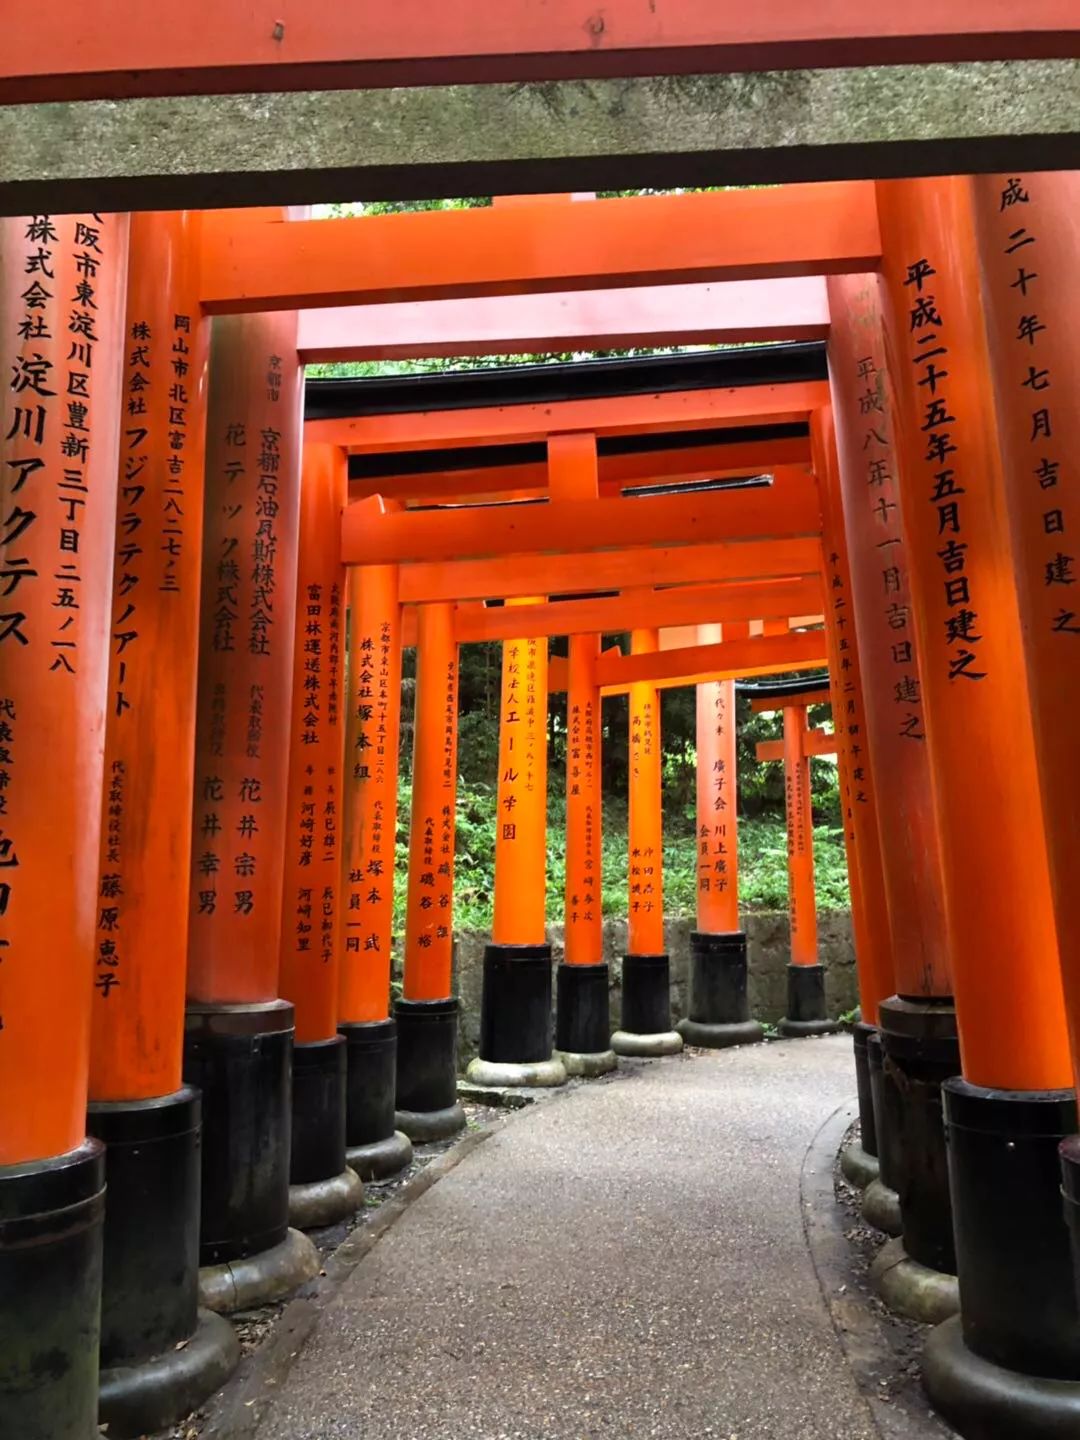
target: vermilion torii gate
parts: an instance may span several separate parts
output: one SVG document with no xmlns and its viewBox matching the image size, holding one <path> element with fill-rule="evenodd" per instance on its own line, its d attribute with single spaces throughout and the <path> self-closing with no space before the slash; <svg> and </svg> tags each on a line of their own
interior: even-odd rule
<svg viewBox="0 0 1080 1440">
<path fill-rule="evenodd" d="M 935 1332 L 925 1371 L 935 1402 L 970 1434 L 1041 1436 L 1074 1423 L 1078 1326 L 1053 1152 L 1076 1122 L 1055 923 L 1062 881 L 1072 855 L 1054 819 L 1056 752 L 1044 651 L 1021 631 L 1013 555 L 1039 558 L 1020 589 L 1028 622 L 1044 590 L 1060 601 L 1044 614 L 1052 637 L 1067 637 L 1072 569 L 1054 380 L 1075 349 L 1033 303 L 1045 273 L 1068 283 L 1069 223 L 1056 178 L 1003 174 L 974 186 L 962 178 L 650 200 L 514 211 L 364 232 L 367 223 L 216 219 L 187 244 L 204 260 L 195 303 L 176 309 L 160 357 L 120 319 L 124 222 L 38 216 L 4 224 L 4 368 L 0 431 L 6 597 L 0 635 L 7 688 L 0 1081 L 19 1100 L 3 1123 L 0 1179 L 2 1294 L 19 1296 L 17 1313 L 0 1305 L 2 1397 L 20 1434 L 83 1437 L 93 1428 L 101 1158 L 82 1126 L 90 1072 L 86 1035 L 111 1038 L 125 967 L 157 973 L 145 945 L 115 946 L 115 927 L 136 928 L 141 838 L 159 792 L 118 767 L 102 779 L 109 710 L 123 721 L 137 649 L 128 609 L 143 602 L 141 452 L 162 488 L 154 521 L 166 563 L 197 542 L 198 518 L 172 490 L 206 410 L 197 357 L 210 311 L 219 314 L 211 360 L 199 704 L 190 708 L 199 757 L 167 812 L 191 858 L 188 1075 L 206 1090 L 203 1252 L 230 1265 L 288 1246 L 302 1273 L 311 1251 L 287 1235 L 292 1018 L 278 966 L 283 919 L 313 923 L 283 891 L 287 811 L 301 438 L 295 312 L 299 307 L 565 287 L 831 274 L 831 373 L 744 384 L 499 402 L 496 421 L 475 403 L 313 419 L 309 439 L 387 466 L 440 457 L 418 482 L 455 499 L 454 475 L 487 476 L 488 496 L 540 487 L 511 485 L 554 432 L 596 435 L 596 496 L 499 507 L 494 516 L 441 512 L 452 554 L 425 512 L 393 513 L 360 465 L 350 482 L 370 489 L 344 517 L 342 560 L 398 574 L 397 600 L 383 595 L 366 695 L 358 693 L 354 748 L 379 750 L 383 631 L 403 602 L 441 609 L 442 774 L 453 767 L 454 614 L 451 602 L 581 593 L 583 589 L 751 582 L 755 591 L 821 574 L 830 667 L 850 835 L 866 1016 L 881 1020 L 888 1059 L 914 1100 L 900 1112 L 904 1246 L 917 1264 L 916 1237 L 944 1183 L 940 1166 L 928 1191 L 911 1181 L 920 1125 L 932 1139 L 938 1067 L 950 1067 L 953 986 L 963 1078 L 945 1079 L 949 1182 L 963 1318 Z M 804 529 L 797 487 L 777 514 L 751 489 L 717 495 L 617 497 L 600 488 L 644 455 L 759 443 L 809 443 L 822 518 Z M 119 1104 L 107 1142 L 150 1112 L 195 1118 L 174 1067 L 141 1055 L 115 1086 L 102 1064 L 94 1106 Z M 421 1006 L 450 1000 L 443 937 L 421 917 L 407 990 Z M 420 816 L 417 916 L 438 908 L 449 800 Z M 226 1065 L 265 1140 L 260 1174 L 215 1105 Z M 658 685 L 671 659 L 644 653 L 597 660 L 590 683 Z M 912 844 L 940 900 L 905 942 L 905 845 Z M 304 641 L 327 719 L 333 685 L 329 615 L 305 615 Z M 333 851 L 335 810 L 300 811 L 298 855 Z M 108 675 L 109 515 L 115 479 L 125 487 Z M 1025 518 L 1018 482 L 999 473 L 999 426 L 1038 488 L 1039 512 Z M 146 1241 L 189 1255 L 184 1294 L 192 1296 L 191 1203 Z M 349 902 L 385 905 L 370 849 L 350 867 Z M 46 1333 L 73 1362 L 55 1385 L 28 1387 Z M 926 756 L 912 804 L 903 809 L 888 748 Z M 178 1369 L 201 1356 L 200 1384 L 228 1359 L 188 1342 L 162 1370 L 175 1388 Z M 48 878 L 58 835 L 79 882 L 59 898 Z M 372 993 L 346 1018 L 388 1040 L 387 1017 Z M 163 991 L 152 1018 L 174 1053 L 182 1017 Z M 190 1147 L 190 1127 L 136 1147 L 147 1156 Z M 64 1065 L 41 1042 L 60 994 Z M 575 524 L 587 541 L 550 564 L 543 550 Z M 47 549 L 43 517 L 57 494 L 71 514 Z M 35 819 L 29 775 L 52 796 L 49 835 Z M 142 407 L 156 379 L 169 417 L 153 430 Z M 724 672 L 708 640 L 697 656 L 700 682 Z M 801 638 L 765 635 L 731 643 L 742 675 L 748 646 Z M 878 271 L 865 284 L 877 306 L 845 293 L 848 277 Z M 52 937 L 44 969 L 23 963 L 43 932 Z M 1039 724 L 1032 731 L 1024 664 L 1037 679 Z M 501 473 L 459 452 L 504 449 Z M 605 526 L 620 549 L 612 559 L 587 526 Z M 452 1035 L 447 1007 L 415 1012 Z M 1030 306 L 1014 315 L 1002 299 L 1006 282 Z M 1017 370 L 1000 358 L 1014 321 Z M 59 718 L 65 746 L 40 748 Z M 777 647 L 755 652 L 777 670 Z"/>
</svg>

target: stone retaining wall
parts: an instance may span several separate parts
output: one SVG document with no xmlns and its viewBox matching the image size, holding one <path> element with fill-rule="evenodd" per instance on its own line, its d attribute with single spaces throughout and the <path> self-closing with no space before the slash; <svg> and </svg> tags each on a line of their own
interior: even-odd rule
<svg viewBox="0 0 1080 1440">
<path fill-rule="evenodd" d="M 748 936 L 750 1009 L 753 1017 L 773 1024 L 784 1016 L 786 1004 L 786 967 L 789 956 L 789 920 L 786 912 L 746 912 L 742 920 Z M 819 953 L 826 968 L 826 999 L 828 1012 L 832 1017 L 855 1008 L 858 999 L 850 912 L 846 911 L 819 911 Z M 461 1001 L 460 1060 L 462 1069 L 478 1051 L 483 952 L 488 936 L 467 930 L 458 934 L 456 944 L 456 989 Z M 671 958 L 672 1023 L 685 1016 L 689 958 L 689 936 L 694 924 L 687 919 L 668 921 L 665 927 L 666 944 Z M 621 959 L 627 944 L 627 922 L 613 919 L 604 924 L 604 957 L 611 966 L 611 1010 L 614 1030 L 617 1026 L 621 1000 Z M 562 956 L 562 925 L 551 925 L 548 932 L 557 962 Z"/>
</svg>

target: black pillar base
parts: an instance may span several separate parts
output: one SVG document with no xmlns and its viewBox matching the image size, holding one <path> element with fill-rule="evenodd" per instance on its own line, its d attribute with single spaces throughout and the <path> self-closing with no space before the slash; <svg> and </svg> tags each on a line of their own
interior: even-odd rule
<svg viewBox="0 0 1080 1440">
<path fill-rule="evenodd" d="M 378 1022 L 346 1023 L 339 1028 L 346 1045 L 346 1161 L 365 1183 L 390 1179 L 412 1162 L 412 1144 L 407 1135 L 395 1129 L 397 1068 L 397 1026 L 393 1018 Z"/>
<path fill-rule="evenodd" d="M 293 1007 L 282 1000 L 246 1005 L 189 1005 L 186 1018 L 184 1078 L 203 1092 L 203 1147 L 200 1264 L 215 1265 L 270 1250 L 284 1242 L 289 1224 L 289 1181 L 291 1138 L 291 1087 L 293 1036 Z"/>
<path fill-rule="evenodd" d="M 1070 1259 L 1069 1238 L 1061 1207 L 1058 1149 L 1062 1140 L 1077 1129 L 1076 1102 L 1072 1091 L 1019 1092 L 985 1089 L 954 1077 L 942 1085 L 962 1316 L 934 1333 L 928 1349 L 923 1381 L 933 1404 L 963 1435 L 985 1440 L 1039 1440 L 1080 1434 L 1080 1321 Z"/>
<path fill-rule="evenodd" d="M 960 1054 L 955 1009 L 950 1000 L 913 1001 L 894 996 L 881 1003 L 879 1018 L 884 1070 L 895 1076 L 901 1162 L 897 1185 L 903 1228 L 904 1249 L 909 1258 L 928 1269 L 953 1274 L 956 1266 L 941 1094 L 941 1083 L 960 1074 Z"/>
<path fill-rule="evenodd" d="M 1062 1178 L 1062 1192 L 1065 1220 L 1070 1234 L 1074 1273 L 1078 1300 L 1080 1305 L 1080 1135 L 1071 1135 L 1058 1147 Z"/>
<path fill-rule="evenodd" d="M 104 1150 L 99 1141 L 90 1138 L 77 1149 L 55 1158 L 0 1167 L 0 1416 L 4 1435 L 16 1440 L 99 1440 L 97 1415 L 105 1178 Z"/>
<path fill-rule="evenodd" d="M 217 1389 L 239 1360 L 239 1346 L 228 1323 L 206 1316 L 200 1328 L 198 1312 L 201 1099 L 197 1091 L 186 1086 L 174 1094 L 140 1101 L 90 1103 L 87 1130 L 105 1144 L 107 1194 L 101 1320 L 101 1418 L 115 1435 L 139 1435 L 167 1426 L 192 1410 Z"/>
<path fill-rule="evenodd" d="M 346 1041 L 338 1034 L 327 1040 L 293 1045 L 292 1114 L 289 1207 L 290 1223 L 300 1229 L 312 1229 L 335 1224 L 355 1212 L 363 1202 L 363 1188 L 359 1177 L 346 1166 Z"/>
<path fill-rule="evenodd" d="M 606 963 L 585 965 L 561 963 L 556 970 L 556 990 L 557 996 L 555 1050 L 580 1055 L 598 1055 L 609 1051 L 611 1034 L 609 988 L 609 967 Z"/>
<path fill-rule="evenodd" d="M 760 1042 L 764 1035 L 764 1026 L 750 1018 L 747 982 L 747 940 L 744 932 L 717 933 L 693 931 L 690 937 L 690 959 L 688 1015 L 675 1026 L 686 1043 L 703 1048 L 727 1048 L 735 1045 Z"/>
<path fill-rule="evenodd" d="M 868 1043 L 871 1036 L 877 1033 L 876 1027 L 860 1020 L 853 1026 L 853 1043 L 859 1114 L 861 1147 L 867 1155 L 877 1158 L 878 1149 L 868 1053 Z"/>
<path fill-rule="evenodd" d="M 134 1366 L 122 1364 L 102 1370 L 100 1380 L 99 1421 L 107 1426 L 109 1436 L 129 1440 L 163 1429 L 193 1411 L 226 1382 L 240 1361 L 240 1343 L 230 1322 L 208 1310 L 198 1310 L 196 1330 L 182 1345 Z"/>
<path fill-rule="evenodd" d="M 788 1001 L 788 1015 L 778 1023 L 779 1034 L 789 1038 L 802 1038 L 835 1033 L 840 1029 L 838 1021 L 827 1019 L 825 1005 L 825 973 L 823 965 L 804 965 L 788 964 L 787 969 Z"/>
<path fill-rule="evenodd" d="M 903 1158 L 900 1119 L 900 1101 L 893 1072 L 885 1069 L 883 1047 L 879 1031 L 875 1029 L 866 1035 L 866 1053 L 871 1093 L 879 1174 L 864 1190 L 861 1210 L 867 1223 L 892 1236 L 900 1236 L 902 1229 L 898 1192 Z"/>
<path fill-rule="evenodd" d="M 552 954 L 550 945 L 502 945 L 491 943 L 486 946 L 484 956 L 479 1055 L 482 1060 L 498 1063 L 522 1064 L 547 1061 L 552 1058 Z"/>
<path fill-rule="evenodd" d="M 665 953 L 654 955 L 628 954 L 623 957 L 621 1019 L 620 1028 L 612 1035 L 611 1045 L 617 1054 L 630 1057 L 645 1058 L 675 1053 L 683 1048 L 683 1037 L 671 1027 L 670 1002 L 669 955 Z"/>
<path fill-rule="evenodd" d="M 433 1001 L 414 1001 L 399 999 L 394 1002 L 394 1017 L 397 1027 L 396 1125 L 413 1143 L 426 1143 L 447 1138 L 465 1127 L 465 1114 L 457 1099 L 458 1000 L 452 997 Z"/>
</svg>

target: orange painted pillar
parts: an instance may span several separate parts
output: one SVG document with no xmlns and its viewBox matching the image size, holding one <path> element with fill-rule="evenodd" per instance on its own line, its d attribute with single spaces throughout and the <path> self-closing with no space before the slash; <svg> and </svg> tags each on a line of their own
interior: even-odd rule
<svg viewBox="0 0 1080 1440">
<path fill-rule="evenodd" d="M 601 649 L 599 635 L 571 635 L 568 646 L 566 793 L 566 848 L 564 962 L 557 969 L 556 1037 L 554 1046 L 568 1073 L 595 1076 L 615 1067 L 616 1057 L 610 1049 L 609 968 L 603 957 L 602 894 L 601 698 L 594 671 Z M 590 452 L 595 471 L 595 443 Z"/>
<path fill-rule="evenodd" d="M 845 529 L 866 710 L 866 741 L 872 771 L 897 994 L 882 1000 L 879 1013 L 884 1057 L 880 1085 L 896 1088 L 881 1100 L 883 1133 L 876 1137 L 888 1184 L 898 1191 L 907 1253 L 921 1265 L 951 1274 L 956 1268 L 939 1084 L 961 1069 L 947 940 L 940 854 L 925 733 L 919 653 L 912 611 L 905 537 L 901 517 L 891 384 L 884 351 L 879 276 L 868 275 L 831 278 L 830 372 L 837 443 L 837 464 L 828 464 L 822 483 L 833 488 L 831 502 Z"/>
<path fill-rule="evenodd" d="M 1080 474 L 1080 427 L 1075 404 L 1080 367 L 1080 351 L 1073 329 L 1077 267 L 1077 204 L 1080 186 L 1078 173 L 989 174 L 973 180 L 973 198 L 1003 464 L 1002 468 L 1021 620 L 1054 909 L 1075 1073 L 1080 1073 L 1080 932 L 1074 870 L 1080 847 L 1080 826 L 1072 800 L 1080 767 L 1076 744 L 1076 720 L 1080 690 L 1080 608 L 1073 595 L 1080 576 L 1075 545 L 1080 509 L 1072 494 Z M 1080 1140 L 1071 1136 L 1062 1147 L 1064 1190 L 1074 1241 L 1074 1263 L 1080 1281 Z"/>
<path fill-rule="evenodd" d="M 740 931 L 738 901 L 737 769 L 737 736 L 734 681 L 724 680 L 696 686 L 696 802 L 698 848 L 697 871 L 697 928 L 702 933 L 732 933 Z M 729 623 L 724 626 L 698 626 L 698 644 L 720 643 L 721 639 L 745 639 L 746 624 Z"/>
<path fill-rule="evenodd" d="M 459 654 L 454 632 L 454 606 L 442 603 L 419 606 L 412 789 L 403 994 L 393 1007 L 398 1031 L 397 1078 L 397 1125 L 409 1138 L 420 1141 L 453 1134 L 465 1125 L 464 1112 L 456 1098 L 459 1001 L 453 993 L 453 902 L 457 769 Z"/>
<path fill-rule="evenodd" d="M 879 839 L 874 775 L 868 754 L 866 714 L 853 593 L 838 487 L 835 481 L 836 452 L 831 407 L 827 407 L 812 418 L 811 439 L 822 507 L 823 573 L 826 584 L 825 626 L 830 674 L 830 691 L 836 736 L 845 843 L 848 860 L 860 1005 L 864 1023 L 876 1027 L 881 1001 L 895 991 L 891 937 Z"/>
<path fill-rule="evenodd" d="M 676 1026 L 686 1042 L 708 1048 L 725 1048 L 733 1044 L 757 1042 L 763 1035 L 763 1026 L 749 1017 L 747 938 L 740 926 L 738 895 L 737 764 L 736 692 L 734 680 L 723 680 L 696 686 L 696 754 L 697 927 L 690 935 L 688 1013 Z M 697 641 L 700 645 L 747 638 L 751 631 L 748 621 L 698 626 Z"/>
<path fill-rule="evenodd" d="M 611 1040 L 617 1054 L 668 1053 L 682 1048 L 682 1037 L 671 1028 L 669 957 L 664 947 L 662 788 L 662 752 L 659 690 L 653 681 L 637 681 L 629 686 L 628 871 L 628 949 L 623 961 L 620 1027 Z M 631 654 L 650 655 L 659 651 L 659 632 L 654 629 L 635 629 L 631 634 Z"/>
<path fill-rule="evenodd" d="M 537 1085 L 562 1084 L 567 1077 L 562 1061 L 552 1058 L 552 997 L 551 946 L 546 942 L 547 659 L 547 638 L 523 638 L 504 641 L 500 708 L 499 753 L 495 854 L 493 941 L 485 949 L 479 1056 L 469 1066 L 466 1075 L 477 1083 Z M 537 603 L 537 597 L 507 600 L 507 605 Z"/>
<path fill-rule="evenodd" d="M 598 635 L 569 636 L 567 711 L 565 943 L 565 961 L 571 965 L 598 965 L 602 959 L 601 860 L 601 833 L 600 696 L 594 669 L 601 649 Z"/>
<path fill-rule="evenodd" d="M 805 736 L 807 728 L 806 706 L 786 706 L 783 715 L 783 738 L 789 891 L 790 943 L 791 965 L 818 966 L 816 901 L 814 881 L 813 826 L 808 755 L 805 749 Z"/>
<path fill-rule="evenodd" d="M 345 684 L 345 570 L 340 559 L 340 533 L 347 492 L 347 459 L 335 445 L 305 446 L 302 457 L 280 952 L 280 993 L 295 1012 L 290 1179 L 290 1217 L 300 1228 L 333 1223 L 354 1212 L 364 1198 L 362 1184 L 346 1163 L 346 1041 L 337 1031 L 342 895 L 342 834 Z"/>
<path fill-rule="evenodd" d="M 1054 1171 L 1056 1139 L 1075 1128 L 1075 1103 L 1031 722 L 989 367 L 968 181 L 952 178 L 884 183 L 877 188 L 882 227 L 887 362 L 895 383 L 897 451 L 910 583 L 921 665 L 923 704 L 941 850 L 945 903 L 964 1079 L 945 1081 L 943 1092 L 963 1326 L 934 1336 L 924 1378 L 935 1402 L 962 1426 L 969 1422 L 966 1401 L 957 1406 L 951 1375 L 987 1364 L 1062 1378 L 1077 1375 L 1080 1328 L 1068 1273 L 1068 1244 Z M 1045 397 L 1032 388 L 1032 416 L 1045 408 Z M 1013 255 L 1033 271 L 1026 247 Z"/>
<path fill-rule="evenodd" d="M 185 1076 L 205 1094 L 201 1255 L 204 1266 L 264 1255 L 286 1242 L 289 1217 L 290 1086 L 294 1020 L 293 1005 L 278 998 L 285 854 L 299 514 L 302 376 L 296 357 L 296 313 L 228 317 L 212 323 L 195 757 Z"/>
<path fill-rule="evenodd" d="M 95 940 L 99 908 L 98 856 L 106 713 L 128 218 L 82 214 L 0 219 L 0 792 L 0 1405 L 5 1433 L 70 1440 L 94 1433 L 96 1426 L 104 1171 L 103 1147 L 86 1133 L 91 1012 L 96 1000 Z"/>
<path fill-rule="evenodd" d="M 201 1096 L 181 1081 L 188 916 L 187 861 L 190 849 L 209 326 L 199 311 L 198 263 L 202 221 L 196 211 L 136 215 L 131 219 L 122 385 L 123 405 L 112 592 L 112 616 L 91 1046 L 89 1129 L 106 1144 L 107 1208 L 102 1299 L 102 1366 L 130 1371 L 190 1340 L 197 1328 Z M 196 1400 L 220 1384 L 216 1344 L 238 1361 L 239 1350 L 226 1322 L 206 1315 L 203 1336 L 213 1335 Z M 148 1428 L 163 1424 L 169 1412 L 144 1378 L 141 1412 L 125 1408 L 125 1417 Z M 99 1417 L 106 1422 L 118 1417 L 109 1404 L 116 1382 L 110 1376 Z"/>
<path fill-rule="evenodd" d="M 395 565 L 351 568 L 348 583 L 350 661 L 342 790 L 344 795 L 343 910 L 339 927 L 341 958 L 338 1011 L 347 1048 L 346 1083 L 346 1154 L 349 1165 L 364 1181 L 384 1178 L 408 1164 L 413 1150 L 407 1136 L 395 1130 L 397 1054 L 397 1024 L 389 1015 L 393 925 L 401 699 L 402 627 L 398 569 Z"/>
</svg>

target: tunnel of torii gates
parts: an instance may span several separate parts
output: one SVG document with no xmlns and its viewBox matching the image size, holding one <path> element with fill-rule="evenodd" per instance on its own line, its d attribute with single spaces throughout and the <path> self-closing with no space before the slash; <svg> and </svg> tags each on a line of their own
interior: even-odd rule
<svg viewBox="0 0 1080 1440">
<path fill-rule="evenodd" d="M 494 923 L 485 959 L 478 1084 L 552 1085 L 605 1071 L 622 1055 L 753 1042 L 737 876 L 734 680 L 785 720 L 762 753 L 785 764 L 791 902 L 788 1035 L 829 1029 L 814 914 L 808 758 L 837 753 L 863 1016 L 854 1036 L 862 1141 L 844 1156 L 876 1224 L 902 1234 L 901 1272 L 943 1297 L 923 1365 L 930 1396 L 966 1435 L 1062 1436 L 1080 1427 L 1080 1334 L 1069 1239 L 1080 1241 L 1080 1169 L 1074 1085 L 1080 1014 L 1076 585 L 1077 335 L 1071 323 L 1080 177 L 1032 172 L 575 202 L 557 195 L 470 211 L 312 222 L 277 211 L 36 215 L 0 221 L 0 662 L 0 1429 L 24 1440 L 87 1440 L 101 1415 L 111 1435 L 138 1434 L 190 1409 L 229 1374 L 238 1353 L 225 1313 L 287 1292 L 319 1267 L 305 1229 L 347 1214 L 420 1143 L 459 1128 L 452 916 L 459 646 L 503 642 Z M 697 686 L 698 894 L 687 1017 L 672 1030 L 663 919 L 659 692 Z M 601 699 L 629 695 L 628 941 L 618 1028 L 611 1034 L 599 904 Z M 309 359 L 680 344 L 702 334 L 753 345 L 701 354 L 375 381 L 302 381 Z M 547 696 L 567 692 L 565 953 L 554 978 L 545 929 Z M 389 1003 L 402 649 L 417 647 L 403 993 Z M 807 727 L 807 706 L 831 698 L 834 734 Z M 629 653 L 603 648 L 601 636 L 630 632 Z M 570 637 L 568 659 L 548 658 L 551 635 Z"/>
</svg>

